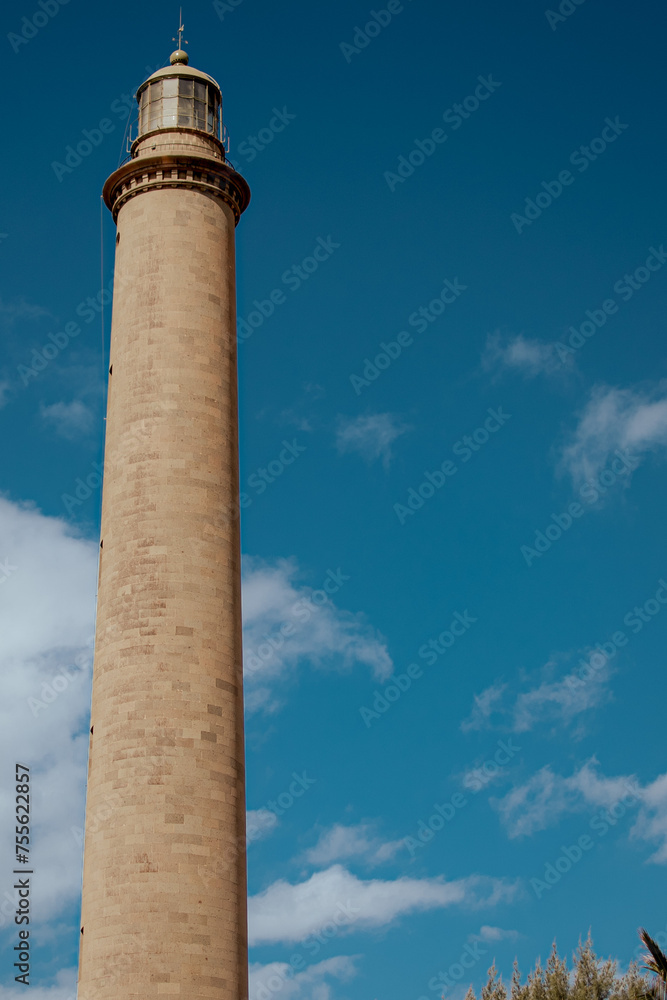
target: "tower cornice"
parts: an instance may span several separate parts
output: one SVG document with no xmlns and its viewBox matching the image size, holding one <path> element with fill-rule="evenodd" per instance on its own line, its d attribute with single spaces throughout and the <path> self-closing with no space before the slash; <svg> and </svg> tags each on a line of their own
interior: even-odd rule
<svg viewBox="0 0 667 1000">
<path fill-rule="evenodd" d="M 204 155 L 189 152 L 181 155 L 165 153 L 141 156 L 131 160 L 114 172 L 107 180 L 102 191 L 105 203 L 112 213 L 115 223 L 121 207 L 129 199 L 152 189 L 169 188 L 184 188 L 197 189 L 226 202 L 233 210 L 236 225 L 250 200 L 250 189 L 244 178 L 226 162 Z"/>
</svg>

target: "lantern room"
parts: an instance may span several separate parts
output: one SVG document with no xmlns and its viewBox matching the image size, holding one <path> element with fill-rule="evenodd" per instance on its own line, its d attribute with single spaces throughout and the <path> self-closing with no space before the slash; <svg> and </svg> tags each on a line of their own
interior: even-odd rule
<svg viewBox="0 0 667 1000">
<path fill-rule="evenodd" d="M 171 55 L 169 67 L 158 70 L 142 84 L 137 93 L 137 101 L 139 106 L 138 141 L 149 133 L 161 130 L 188 129 L 206 133 L 219 141 L 223 141 L 222 100 L 220 87 L 213 78 L 202 72 L 188 66 L 188 54 L 180 48 Z"/>
</svg>

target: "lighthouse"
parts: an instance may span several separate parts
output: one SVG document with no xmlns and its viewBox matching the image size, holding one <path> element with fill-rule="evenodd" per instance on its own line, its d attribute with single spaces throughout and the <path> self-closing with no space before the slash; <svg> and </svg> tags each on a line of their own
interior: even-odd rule
<svg viewBox="0 0 667 1000">
<path fill-rule="evenodd" d="M 80 1000 L 247 998 L 245 807 L 238 477 L 238 428 L 235 281 L 235 228 L 251 197 L 247 183 L 225 158 L 221 89 L 211 76 L 191 67 L 180 43 L 168 66 L 151 75 L 138 89 L 138 132 L 128 160 L 106 180 L 103 197 L 117 227 L 87 794 L 78 993 Z"/>
</svg>

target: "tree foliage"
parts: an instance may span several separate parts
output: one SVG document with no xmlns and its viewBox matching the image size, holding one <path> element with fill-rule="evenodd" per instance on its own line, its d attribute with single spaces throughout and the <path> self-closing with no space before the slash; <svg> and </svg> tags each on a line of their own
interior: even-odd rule
<svg viewBox="0 0 667 1000">
<path fill-rule="evenodd" d="M 615 959 L 599 959 L 594 950 L 590 934 L 585 942 L 580 942 L 570 968 L 566 959 L 559 956 L 555 941 L 545 969 L 539 960 L 524 982 L 515 960 L 509 993 L 509 1000 L 653 1000 L 658 1000 L 652 983 L 635 962 L 631 963 L 627 971 L 620 973 Z M 508 1000 L 508 992 L 499 975 L 494 962 L 488 972 L 487 981 L 480 994 L 479 1000 Z M 464 1000 L 478 1000 L 474 991 L 471 986 Z"/>
<path fill-rule="evenodd" d="M 639 935 L 648 952 L 644 957 L 644 968 L 653 973 L 657 980 L 653 984 L 652 996 L 659 1000 L 667 999 L 667 956 L 645 929 L 640 928 Z"/>
</svg>

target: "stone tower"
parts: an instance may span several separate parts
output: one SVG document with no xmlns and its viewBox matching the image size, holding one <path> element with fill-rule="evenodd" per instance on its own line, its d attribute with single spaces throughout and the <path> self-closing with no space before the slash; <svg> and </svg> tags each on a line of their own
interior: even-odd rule
<svg viewBox="0 0 667 1000">
<path fill-rule="evenodd" d="M 238 498 L 238 438 L 235 290 L 235 227 L 251 196 L 246 182 L 226 161 L 222 139 L 221 90 L 213 78 L 188 66 L 188 55 L 180 49 L 137 92 L 139 124 L 130 159 L 107 180 L 103 195 L 117 226 L 98 601 L 90 738 L 79 970 L 79 1000 L 151 1000 L 162 996 L 182 1000 L 244 1000 L 247 994 L 244 752 Z"/>
</svg>

